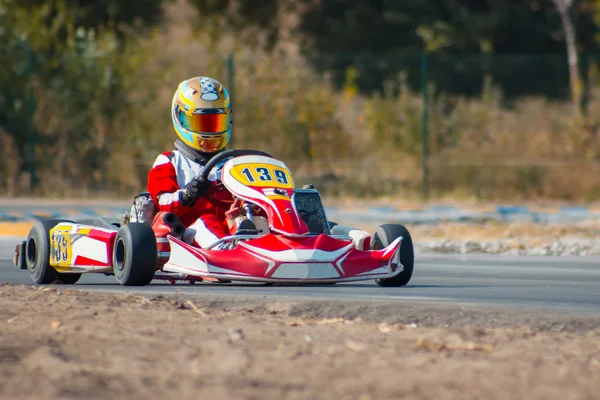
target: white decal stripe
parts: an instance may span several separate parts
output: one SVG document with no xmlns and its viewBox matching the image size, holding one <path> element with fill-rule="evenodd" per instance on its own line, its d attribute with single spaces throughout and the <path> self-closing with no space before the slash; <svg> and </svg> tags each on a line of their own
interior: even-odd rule
<svg viewBox="0 0 600 400">
<path fill-rule="evenodd" d="M 106 243 L 102 241 L 96 240 L 87 236 L 82 236 L 77 240 L 72 243 L 72 258 L 71 263 L 73 263 L 77 256 L 82 256 L 108 265 L 108 254 L 107 247 Z"/>
<path fill-rule="evenodd" d="M 186 249 L 175 241 L 170 239 L 170 250 L 171 254 L 168 263 L 164 267 L 165 271 L 179 272 L 179 270 L 174 270 L 173 267 L 181 267 L 185 266 L 185 268 L 193 273 L 203 272 L 208 273 L 208 266 L 206 262 L 194 254 L 191 253 Z"/>
<path fill-rule="evenodd" d="M 384 257 L 388 255 L 391 251 L 396 250 L 396 246 L 400 246 L 401 242 L 403 238 L 401 237 L 400 237 L 396 239 L 385 249 L 384 256 Z"/>
<path fill-rule="evenodd" d="M 329 263 L 311 263 L 307 264 L 303 263 L 297 264 L 287 264 L 285 263 L 280 265 L 272 276 L 273 279 L 329 279 L 340 278 L 339 272 L 335 269 L 333 265 Z"/>
<path fill-rule="evenodd" d="M 204 259 L 192 252 L 175 241 L 170 239 L 171 254 L 168 262 L 164 265 L 163 270 L 169 272 L 176 272 L 183 273 L 194 276 L 205 276 L 215 274 L 223 274 L 243 276 L 248 275 L 240 272 L 227 270 L 207 263 Z"/>
<path fill-rule="evenodd" d="M 240 241 L 239 245 L 253 252 L 264 256 L 270 259 L 282 262 L 304 262 L 308 261 L 327 262 L 332 262 L 345 253 L 350 251 L 355 245 L 352 243 L 342 248 L 332 252 L 315 249 L 299 250 L 289 249 L 291 250 L 277 251 L 272 251 L 263 249 L 249 245 L 246 243 Z"/>
<path fill-rule="evenodd" d="M 206 248 L 214 243 L 220 239 L 211 231 L 207 227 L 202 219 L 197 219 L 187 230 L 195 230 L 194 238 L 197 244 L 202 248 Z"/>
<path fill-rule="evenodd" d="M 381 274 L 382 275 L 386 275 L 390 274 L 390 271 L 387 265 L 376 269 L 365 272 L 356 275 L 358 276 L 371 275 L 377 275 Z M 403 269 L 404 268 L 399 266 L 399 270 L 394 271 L 396 274 L 402 271 Z"/>
<path fill-rule="evenodd" d="M 279 160 L 272 158 L 264 156 L 254 155 L 247 155 L 249 156 L 238 157 L 230 160 L 232 166 L 243 164 L 252 163 L 259 163 L 270 164 L 281 168 L 290 171 L 285 164 Z"/>
<path fill-rule="evenodd" d="M 177 191 L 173 193 L 165 193 L 158 196 L 159 204 L 161 206 L 166 206 L 170 205 L 179 201 L 179 191 Z"/>
<path fill-rule="evenodd" d="M 292 200 L 291 203 L 297 220 L 300 225 L 301 221 L 303 224 L 303 221 L 296 207 L 295 200 Z"/>
<path fill-rule="evenodd" d="M 168 157 L 163 154 L 160 154 L 157 158 L 152 168 L 162 165 L 170 163 L 170 161 Z"/>
<path fill-rule="evenodd" d="M 274 261 L 267 258 L 259 255 L 251 251 L 246 248 L 246 249 L 252 256 L 268 263 L 268 265 L 267 269 L 265 273 L 265 276 L 269 274 L 270 271 L 274 268 L 276 264 Z"/>
<path fill-rule="evenodd" d="M 336 265 L 343 275 L 345 275 L 345 272 L 342 265 L 343 261 L 347 258 L 347 256 L 351 253 L 349 252 L 346 254 L 341 258 L 339 260 L 336 264 Z"/>
</svg>

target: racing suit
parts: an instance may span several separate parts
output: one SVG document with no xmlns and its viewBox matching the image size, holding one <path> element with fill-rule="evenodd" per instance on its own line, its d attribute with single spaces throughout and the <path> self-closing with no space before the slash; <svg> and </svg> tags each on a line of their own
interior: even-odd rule
<svg viewBox="0 0 600 400">
<path fill-rule="evenodd" d="M 185 187 L 189 183 L 203 172 L 204 166 L 208 160 L 195 160 L 185 156 L 180 150 L 173 150 L 159 155 L 149 173 L 148 180 L 148 190 L 158 211 L 172 212 L 179 216 L 186 228 L 184 240 L 190 244 L 194 243 L 200 247 L 206 247 L 219 239 L 228 235 L 229 230 L 225 221 L 225 213 L 228 210 L 215 206 L 204 197 L 199 198 L 193 205 L 186 207 L 181 202 L 180 193 Z M 207 179 L 212 182 L 212 189 L 217 189 L 217 181 L 220 177 L 220 168 L 213 168 Z M 214 196 L 222 200 L 231 199 L 231 195 L 226 190 Z"/>
</svg>

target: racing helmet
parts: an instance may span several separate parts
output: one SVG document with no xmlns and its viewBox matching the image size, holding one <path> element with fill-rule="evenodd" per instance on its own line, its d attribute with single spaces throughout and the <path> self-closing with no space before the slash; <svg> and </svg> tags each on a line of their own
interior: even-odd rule
<svg viewBox="0 0 600 400">
<path fill-rule="evenodd" d="M 172 118 L 175 131 L 183 144 L 194 151 L 204 153 L 215 153 L 225 148 L 230 138 L 232 127 L 232 114 L 230 98 L 227 89 L 217 80 L 207 77 L 194 77 L 181 82 L 173 97 L 172 106 Z"/>
</svg>

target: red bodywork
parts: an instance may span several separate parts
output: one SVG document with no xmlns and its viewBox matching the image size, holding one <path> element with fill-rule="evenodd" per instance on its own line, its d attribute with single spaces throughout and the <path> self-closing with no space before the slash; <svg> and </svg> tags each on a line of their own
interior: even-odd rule
<svg viewBox="0 0 600 400">
<path fill-rule="evenodd" d="M 230 237 L 226 248 L 200 249 L 182 241 L 185 229 L 175 214 L 159 212 L 151 223 L 157 239 L 158 251 L 157 270 L 183 277 L 188 280 L 239 280 L 269 282 L 335 282 L 393 277 L 403 270 L 400 258 L 401 236 L 383 250 L 358 250 L 352 239 L 336 237 L 324 234 L 310 235 L 309 230 L 294 204 L 292 184 L 285 180 L 286 186 L 251 185 L 245 184 L 230 171 L 242 163 L 272 166 L 281 176 L 288 170 L 283 163 L 264 157 L 249 156 L 228 161 L 223 168 L 222 182 L 237 199 L 259 206 L 267 215 L 271 232 L 262 236 Z M 77 246 L 78 239 L 73 241 L 73 266 L 112 268 L 112 251 L 117 230 L 87 228 L 87 246 Z M 97 247 L 95 242 L 103 242 L 102 248 Z M 232 207 L 240 205 L 238 200 Z"/>
<path fill-rule="evenodd" d="M 221 179 L 224 185 L 236 198 L 258 206 L 267 213 L 271 233 L 261 237 L 246 238 L 225 249 L 201 249 L 190 245 L 177 238 L 169 236 L 170 248 L 169 261 L 163 266 L 163 270 L 191 277 L 195 276 L 231 280 L 278 282 L 306 282 L 362 280 L 391 277 L 403 271 L 399 255 L 402 238 L 398 238 L 385 249 L 377 251 L 358 250 L 351 239 L 336 238 L 325 234 L 312 235 L 296 207 L 293 198 L 294 193 L 293 182 L 286 166 L 279 161 L 263 156 L 245 156 L 229 160 L 223 167 Z M 267 173 L 280 176 L 278 180 L 267 177 Z M 260 175 L 266 179 L 258 179 Z"/>
<path fill-rule="evenodd" d="M 323 234 L 317 236 L 289 237 L 273 234 L 269 234 L 258 238 L 239 242 L 236 247 L 230 250 L 207 250 L 194 247 L 170 236 L 171 257 L 164 270 L 192 276 L 208 277 L 232 280 L 287 282 L 318 281 L 344 281 L 370 279 L 393 276 L 402 270 L 399 258 L 400 238 L 391 244 L 389 248 L 377 251 L 358 251 L 351 240 L 342 240 Z"/>
</svg>

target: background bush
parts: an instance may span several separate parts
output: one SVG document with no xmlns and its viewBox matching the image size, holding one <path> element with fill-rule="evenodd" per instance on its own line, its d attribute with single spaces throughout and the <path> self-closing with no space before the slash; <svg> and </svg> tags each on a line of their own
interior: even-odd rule
<svg viewBox="0 0 600 400">
<path fill-rule="evenodd" d="M 0 9 L 0 52 L 4 64 L 0 70 L 0 187 L 8 196 L 33 195 L 61 197 L 113 196 L 128 197 L 145 188 L 147 173 L 158 153 L 171 149 L 175 138 L 170 119 L 170 103 L 178 82 L 191 76 L 208 75 L 230 85 L 229 56 L 234 60 L 234 147 L 262 149 L 285 161 L 292 169 L 299 184 L 311 181 L 327 195 L 363 197 L 386 196 L 418 197 L 421 189 L 422 119 L 424 103 L 420 86 L 421 58 L 379 55 L 333 70 L 324 67 L 347 59 L 347 55 L 320 54 L 318 62 L 283 40 L 274 48 L 250 44 L 247 36 L 223 30 L 222 19 L 209 13 L 199 16 L 197 9 L 184 0 L 164 8 L 155 0 L 155 13 L 113 11 L 102 20 L 92 19 L 95 2 L 83 2 L 76 7 L 65 1 L 4 2 Z M 590 201 L 600 196 L 598 126 L 594 119 L 600 111 L 594 59 L 589 57 L 587 115 L 576 111 L 566 95 L 564 67 L 544 73 L 544 81 L 562 82 L 554 97 L 537 89 L 519 93 L 512 84 L 505 93 L 506 74 L 499 78 L 499 70 L 519 77 L 518 63 L 527 71 L 539 64 L 541 56 L 520 57 L 480 55 L 476 65 L 493 65 L 493 69 L 473 68 L 455 76 L 457 65 L 473 63 L 474 56 L 456 54 L 429 58 L 429 70 L 434 78 L 427 80 L 431 194 L 436 197 L 472 197 L 490 199 L 525 199 L 548 198 Z M 35 133 L 35 182 L 29 182 L 29 128 Z M 542 58 L 548 62 L 565 63 L 563 54 Z M 464 94 L 454 89 L 453 75 L 462 82 Z M 375 76 L 381 81 L 365 86 Z M 115 1 L 126 9 L 133 5 Z M 503 62 L 512 68 L 501 68 Z"/>
</svg>

